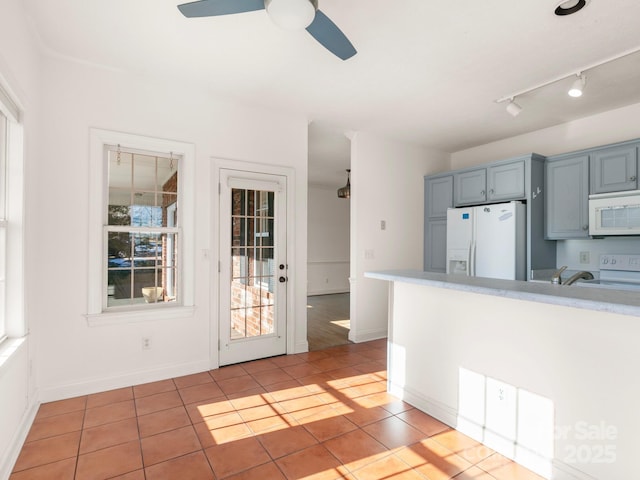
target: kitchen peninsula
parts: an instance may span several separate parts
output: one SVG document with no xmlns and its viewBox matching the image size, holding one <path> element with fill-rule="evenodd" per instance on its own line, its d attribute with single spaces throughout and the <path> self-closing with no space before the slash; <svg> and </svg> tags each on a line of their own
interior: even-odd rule
<svg viewBox="0 0 640 480">
<path fill-rule="evenodd" d="M 449 275 L 417 271 L 384 271 L 367 273 L 366 277 L 389 281 L 389 391 L 453 427 L 548 478 L 559 479 L 598 479 L 625 478 L 636 469 L 637 433 L 640 429 L 640 385 L 637 380 L 640 353 L 637 347 L 640 336 L 640 300 L 636 292 Z"/>
</svg>

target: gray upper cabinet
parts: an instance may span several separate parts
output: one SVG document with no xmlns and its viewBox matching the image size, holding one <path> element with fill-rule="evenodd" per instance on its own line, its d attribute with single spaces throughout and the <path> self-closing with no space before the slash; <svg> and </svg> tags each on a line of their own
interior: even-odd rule
<svg viewBox="0 0 640 480">
<path fill-rule="evenodd" d="M 595 194 L 637 189 L 638 184 L 637 179 L 637 149 L 635 145 L 624 145 L 593 151 L 590 155 L 590 174 L 591 178 L 590 189 L 590 193 Z"/>
<path fill-rule="evenodd" d="M 489 202 L 497 202 L 524 199 L 526 195 L 525 186 L 525 160 L 506 163 L 501 163 L 480 169 L 465 171 L 455 174 L 455 206 L 474 205 Z"/>
<path fill-rule="evenodd" d="M 486 168 L 474 170 L 455 174 L 455 206 L 478 204 L 486 202 L 487 197 L 486 192 Z"/>
<path fill-rule="evenodd" d="M 487 197 L 489 201 L 506 201 L 525 198 L 525 161 L 519 161 L 501 165 L 492 166 L 487 169 Z"/>
<path fill-rule="evenodd" d="M 425 207 L 426 217 L 430 218 L 439 217 L 446 217 L 447 213 L 447 208 L 453 207 L 453 175 L 430 178 L 425 178 Z"/>
<path fill-rule="evenodd" d="M 588 223 L 589 167 L 589 155 L 584 154 L 555 159 L 548 159 L 545 168 L 546 201 L 545 206 L 545 234 L 547 239 L 564 239 L 589 238 Z"/>
</svg>

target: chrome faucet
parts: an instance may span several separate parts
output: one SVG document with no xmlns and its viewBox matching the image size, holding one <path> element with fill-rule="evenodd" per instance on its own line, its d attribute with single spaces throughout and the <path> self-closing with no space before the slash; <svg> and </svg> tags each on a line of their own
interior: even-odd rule
<svg viewBox="0 0 640 480">
<path fill-rule="evenodd" d="M 551 278 L 551 283 L 557 285 L 562 283 L 561 274 L 568 268 L 565 264 L 565 266 L 563 266 L 554 273 Z"/>
<path fill-rule="evenodd" d="M 590 280 L 594 279 L 594 277 L 592 273 L 587 271 L 581 271 L 576 273 L 567 280 L 565 281 L 564 285 L 570 285 L 574 283 L 579 279 Z"/>
</svg>

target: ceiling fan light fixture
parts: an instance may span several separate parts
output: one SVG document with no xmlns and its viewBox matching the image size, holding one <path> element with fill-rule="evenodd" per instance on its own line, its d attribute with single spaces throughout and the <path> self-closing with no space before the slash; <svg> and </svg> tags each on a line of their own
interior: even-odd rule
<svg viewBox="0 0 640 480">
<path fill-rule="evenodd" d="M 578 78 L 574 81 L 571 87 L 568 91 L 568 95 L 575 98 L 582 96 L 584 87 L 586 83 L 586 77 L 582 74 L 578 74 Z"/>
<path fill-rule="evenodd" d="M 513 98 L 512 97 L 506 107 L 506 111 L 511 115 L 514 117 L 518 116 L 521 112 L 522 111 L 522 107 L 516 103 L 515 102 Z"/>
<path fill-rule="evenodd" d="M 313 21 L 315 17 L 317 6 L 317 1 L 307 0 L 264 0 L 265 8 L 271 20 L 278 26 L 287 30 L 302 30 L 309 26 Z"/>
<path fill-rule="evenodd" d="M 347 184 L 343 187 L 342 187 L 337 190 L 337 194 L 339 198 L 345 198 L 349 199 L 350 197 L 350 169 L 347 169 L 348 178 L 347 179 Z"/>
<path fill-rule="evenodd" d="M 565 16 L 573 14 L 579 11 L 585 7 L 587 3 L 587 0 L 564 0 L 558 4 L 554 12 L 558 16 Z"/>
</svg>

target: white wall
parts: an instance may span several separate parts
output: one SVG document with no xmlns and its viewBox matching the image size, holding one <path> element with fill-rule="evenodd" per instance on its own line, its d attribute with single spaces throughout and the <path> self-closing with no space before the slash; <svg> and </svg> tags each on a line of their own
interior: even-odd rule
<svg viewBox="0 0 640 480">
<path fill-rule="evenodd" d="M 387 331 L 387 292 L 385 283 L 363 277 L 364 272 L 391 269 L 423 269 L 424 175 L 449 169 L 449 158 L 448 154 L 413 145 L 393 141 L 360 131 L 352 140 L 351 163 L 351 308 L 350 315 L 351 321 L 350 340 L 357 342 L 386 337 Z M 386 221 L 386 230 L 381 230 L 381 221 Z"/>
<path fill-rule="evenodd" d="M 451 153 L 451 168 L 456 169 L 490 162 L 532 152 L 547 156 L 623 141 L 640 138 L 640 123 L 637 119 L 640 114 L 640 103 L 639 103 L 563 124 L 465 150 Z"/>
<path fill-rule="evenodd" d="M 23 2 L 18 0 L 2 1 L 0 20 L 0 81 L 4 89 L 10 92 L 20 106 L 25 134 L 23 175 L 26 184 L 30 183 L 38 173 L 35 163 L 39 157 L 39 145 L 37 141 L 40 124 L 40 106 L 39 87 L 40 83 L 39 54 L 29 34 L 30 30 L 23 8 Z M 32 343 L 37 334 L 31 327 L 31 334 L 17 342 L 11 341 L 0 346 L 0 439 L 0 478 L 8 478 L 35 411 L 37 390 L 34 376 L 30 375 L 30 362 L 32 358 Z M 9 332 L 13 335 L 21 335 L 24 331 L 23 318 L 28 316 L 31 297 L 28 292 L 24 294 L 12 292 L 9 301 L 18 302 L 12 310 Z M 23 235 L 30 232 L 35 224 L 32 214 L 36 209 L 33 196 L 25 199 L 23 218 Z M 28 237 L 23 239 L 22 245 L 9 245 L 13 252 L 22 249 L 25 253 L 24 261 L 27 267 L 33 264 L 29 254 L 38 239 Z M 10 284 L 29 282 L 29 278 L 15 278 L 23 275 L 24 267 L 17 265 L 16 271 L 11 271 L 8 278 Z"/>
<path fill-rule="evenodd" d="M 324 186 L 309 185 L 308 194 L 308 279 L 307 283 L 308 295 L 316 295 L 349 292 L 349 272 L 350 226 L 350 200 L 338 198 L 337 189 Z"/>
<path fill-rule="evenodd" d="M 294 256 L 289 263 L 294 267 L 295 343 L 297 349 L 306 349 L 306 290 L 307 120 L 302 117 L 233 104 L 186 85 L 167 84 L 119 72 L 94 68 L 48 57 L 43 64 L 44 133 L 39 140 L 45 153 L 38 165 L 38 178 L 30 185 L 29 192 L 37 198 L 36 227 L 30 235 L 40 240 L 29 275 L 37 281 L 37 301 L 30 312 L 35 327 L 40 332 L 37 345 L 38 379 L 44 401 L 207 369 L 216 365 L 217 351 L 211 344 L 217 333 L 217 273 L 213 273 L 218 251 L 217 238 L 213 238 L 211 224 L 217 217 L 217 185 L 211 185 L 213 158 L 224 158 L 289 167 L 295 169 Z M 195 215 L 195 315 L 191 318 L 90 327 L 84 316 L 87 310 L 87 224 L 88 174 L 89 131 L 91 127 L 187 142 L 195 145 L 196 155 L 194 195 L 197 203 Z M 142 351 L 141 336 L 152 336 L 152 349 Z M 202 253 L 209 250 L 209 261 Z"/>
<path fill-rule="evenodd" d="M 392 389 L 411 403 L 454 426 L 463 422 L 472 436 L 473 430 L 485 441 L 492 432 L 503 434 L 503 439 L 519 439 L 517 444 L 511 443 L 513 456 L 544 473 L 553 470 L 554 480 L 585 479 L 609 480 L 627 478 L 637 467 L 637 433 L 640 428 L 640 388 L 637 381 L 637 367 L 640 363 L 637 341 L 640 335 L 640 324 L 637 317 L 504 298 L 461 291 L 394 282 L 389 375 Z M 479 395 L 467 396 L 474 389 L 465 384 L 462 369 L 505 384 L 506 399 L 502 402 L 502 421 L 492 422 L 488 406 L 499 399 L 481 386 L 475 389 Z M 539 399 L 533 408 L 520 400 L 533 394 Z M 544 398 L 552 403 L 554 411 L 542 416 Z M 544 421 L 551 421 L 554 428 L 541 428 Z M 544 462 L 545 452 L 552 465 Z"/>
</svg>

